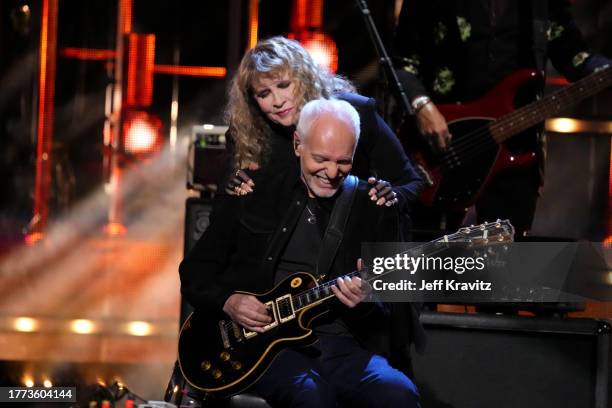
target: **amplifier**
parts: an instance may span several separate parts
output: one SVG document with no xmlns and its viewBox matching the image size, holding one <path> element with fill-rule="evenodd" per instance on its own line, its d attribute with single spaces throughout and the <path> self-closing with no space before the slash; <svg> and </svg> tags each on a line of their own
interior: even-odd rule
<svg viewBox="0 0 612 408">
<path fill-rule="evenodd" d="M 424 354 L 413 356 L 414 378 L 421 394 L 423 407 L 434 408 L 540 408 L 544 407 L 591 408 L 608 408 L 610 322 L 603 320 L 580 318 L 554 318 L 423 312 L 421 318 L 427 337 L 427 345 Z"/>
<path fill-rule="evenodd" d="M 188 158 L 187 188 L 202 191 L 215 192 L 221 179 L 229 170 L 230 157 L 226 149 L 226 140 L 225 136 L 228 126 L 203 125 L 193 126 Z"/>
</svg>

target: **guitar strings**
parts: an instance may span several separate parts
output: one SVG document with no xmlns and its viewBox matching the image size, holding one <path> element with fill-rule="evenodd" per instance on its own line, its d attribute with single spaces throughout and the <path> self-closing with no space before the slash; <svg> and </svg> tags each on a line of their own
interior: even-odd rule
<svg viewBox="0 0 612 408">
<path fill-rule="evenodd" d="M 552 113 L 562 110 L 555 98 L 579 97 L 583 99 L 579 94 L 584 93 L 584 89 L 588 89 L 586 98 L 602 90 L 607 86 L 606 83 L 612 78 L 612 68 L 607 68 L 593 75 L 575 83 L 571 88 L 562 88 L 546 96 L 541 101 L 535 101 L 529 104 L 500 117 L 495 121 L 509 121 L 516 116 L 524 116 L 524 112 L 530 110 L 533 104 L 541 104 L 540 110 L 545 112 Z M 496 129 L 503 125 L 499 123 L 495 123 L 488 127 L 484 127 L 473 132 L 475 134 L 489 134 L 491 129 Z M 526 129 L 542 121 L 532 119 L 525 119 L 529 124 Z M 457 147 L 461 147 L 461 141 L 467 138 L 464 137 L 458 141 Z M 524 118 L 515 118 L 515 122 L 521 122 Z M 495 138 L 490 138 L 496 143 Z"/>
<path fill-rule="evenodd" d="M 437 249 L 429 253 L 434 254 L 446 249 L 446 247 L 439 248 L 435 248 L 436 245 L 442 243 L 447 244 L 453 242 L 470 242 L 465 240 L 458 240 L 457 237 L 478 230 L 482 231 L 484 236 L 484 231 L 489 231 L 498 229 L 502 229 L 505 234 L 509 235 L 513 235 L 513 229 L 508 227 L 507 219 L 502 221 L 492 222 L 470 227 L 464 227 L 455 232 L 432 241 L 409 249 L 396 255 L 402 255 L 412 253 L 422 253 L 431 248 Z M 290 300 L 296 300 L 301 304 L 306 300 L 306 305 L 293 310 L 298 311 L 308 306 L 308 300 L 311 294 L 318 291 L 325 287 L 331 287 L 337 280 L 331 280 L 322 284 L 292 296 Z M 365 280 L 368 282 L 374 279 L 392 273 L 400 269 L 393 269 Z M 225 330 L 229 329 L 233 330 L 235 322 L 230 320 L 221 325 Z M 344 275 L 342 277 L 352 277 L 361 275 L 360 271 L 356 270 Z M 334 296 L 333 294 L 324 298 L 317 299 L 318 302 Z M 364 269 L 369 269 L 371 265 L 367 265 Z M 238 325 L 240 330 L 244 329 L 242 326 Z"/>
<path fill-rule="evenodd" d="M 435 248 L 435 244 L 454 242 L 467 242 L 458 240 L 457 241 L 456 237 L 467 231 L 468 232 L 479 230 L 486 231 L 494 230 L 500 228 L 504 221 L 487 223 L 474 227 L 465 227 L 452 234 L 444 236 L 438 239 L 407 250 L 396 255 L 402 255 L 410 253 L 422 253 L 431 247 Z M 333 280 L 302 292 L 293 296 L 293 298 L 300 298 L 299 302 L 302 303 L 302 298 L 315 292 L 325 285 L 330 286 L 334 284 L 335 280 Z M 369 282 L 369 281 L 381 276 L 397 271 L 398 269 L 388 270 L 383 274 L 372 277 L 365 280 Z M 343 276 L 359 276 L 360 272 L 356 270 Z M 430 252 L 434 254 L 447 248 L 436 248 L 438 250 Z M 369 265 L 364 268 L 369 268 Z M 300 310 L 301 308 L 296 309 Z"/>
<path fill-rule="evenodd" d="M 458 156 L 463 154 L 463 159 L 471 159 L 486 150 L 500 146 L 496 142 L 493 134 L 500 126 L 510 128 L 515 124 L 505 125 L 499 123 L 495 123 L 489 126 L 485 126 L 472 132 L 468 133 L 449 148 L 449 150 L 442 155 L 441 165 L 445 170 L 453 166 L 452 159 L 453 155 Z M 552 96 L 559 97 L 566 97 L 567 94 L 577 93 L 576 88 L 571 90 L 562 89 L 546 97 L 547 99 L 539 102 L 543 106 L 537 109 L 545 112 L 547 111 L 558 112 L 562 110 L 558 103 Z M 498 118 L 498 121 L 510 121 L 512 117 L 526 115 L 523 113 L 531 108 L 531 103 L 513 112 Z M 541 122 L 541 120 L 534 120 L 533 115 L 531 118 L 525 117 L 515 118 L 516 123 L 521 126 L 525 123 L 524 130 Z M 599 83 L 594 86 L 596 90 L 593 94 L 606 87 Z M 485 142 L 490 142 L 483 146 L 478 139 L 483 137 L 485 135 Z M 476 149 L 472 148 L 476 145 Z"/>
<path fill-rule="evenodd" d="M 543 100 L 533 102 L 503 116 L 497 119 L 497 122 L 468 133 L 454 144 L 451 143 L 449 150 L 442 155 L 441 163 L 441 167 L 447 169 L 452 166 L 452 155 L 458 156 L 468 152 L 470 153 L 463 156 L 463 159 L 471 159 L 486 150 L 499 146 L 494 136 L 494 132 L 502 127 L 512 128 L 515 121 L 519 125 L 527 129 L 541 122 L 541 120 L 533 118 L 537 111 L 532 111 L 531 119 L 526 112 L 532 109 L 532 104 L 537 104 L 541 105 L 537 110 L 548 115 L 561 111 L 563 109 L 556 99 L 561 98 L 576 97 L 583 99 L 596 93 L 606 88 L 606 82 L 610 80 L 612 76 L 612 68 L 607 68 L 592 77 L 588 77 L 575 83 L 572 87 L 560 89 L 544 97 Z M 491 141 L 487 146 L 483 146 L 479 140 L 484 137 L 484 141 Z M 510 125 L 499 124 L 500 120 L 505 122 L 512 121 Z M 587 88 L 587 96 L 579 95 L 584 93 Z M 476 149 L 472 148 L 476 145 Z"/>
</svg>

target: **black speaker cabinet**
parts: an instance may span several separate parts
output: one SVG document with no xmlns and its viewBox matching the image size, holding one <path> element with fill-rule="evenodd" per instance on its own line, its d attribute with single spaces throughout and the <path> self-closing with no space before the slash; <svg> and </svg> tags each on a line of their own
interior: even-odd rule
<svg viewBox="0 0 612 408">
<path fill-rule="evenodd" d="M 212 208 L 212 204 L 210 199 L 204 199 L 193 197 L 186 199 L 184 239 L 184 256 L 190 251 L 209 225 L 209 219 Z M 192 306 L 183 299 L 181 301 L 180 324 L 181 326 L 186 319 L 193 310 Z"/>
<path fill-rule="evenodd" d="M 421 393 L 423 408 L 554 408 L 608 408 L 609 360 L 610 324 L 606 321 L 591 319 L 573 319 L 424 312 L 421 317 L 427 336 L 427 346 L 423 355 L 415 354 L 413 358 L 415 381 Z"/>
</svg>

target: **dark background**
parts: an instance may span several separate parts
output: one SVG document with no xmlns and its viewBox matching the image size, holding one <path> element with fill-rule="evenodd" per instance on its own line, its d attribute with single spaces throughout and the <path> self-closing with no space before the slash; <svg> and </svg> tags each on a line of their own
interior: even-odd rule
<svg viewBox="0 0 612 408">
<path fill-rule="evenodd" d="M 174 64 L 177 54 L 181 65 L 208 66 L 227 66 L 229 76 L 223 79 L 188 77 L 179 77 L 179 136 L 189 135 L 191 125 L 204 123 L 223 124 L 223 110 L 228 82 L 245 48 L 248 4 L 245 0 L 212 1 L 190 0 L 161 1 L 135 0 L 133 11 L 133 31 L 139 33 L 154 33 L 156 37 L 156 64 Z M 0 240 L 21 239 L 23 228 L 31 219 L 36 137 L 37 66 L 41 1 L 5 0 L 0 3 L 0 178 L 2 185 L 0 196 Z M 50 210 L 52 218 L 68 210 L 74 202 L 102 184 L 102 135 L 105 89 L 111 78 L 104 62 L 69 59 L 58 55 L 57 66 L 53 160 L 54 174 Z M 379 96 L 385 93 L 378 72 L 375 54 L 362 18 L 353 0 L 327 0 L 324 7 L 324 30 L 335 39 L 339 50 L 339 72 L 354 80 L 362 93 L 372 96 Z M 115 45 L 117 2 L 105 0 L 63 0 L 59 2 L 58 50 L 67 47 L 113 49 Z M 612 56 L 612 4 L 605 0 L 576 0 L 574 9 L 576 18 L 593 50 Z M 288 33 L 292 1 L 260 0 L 259 38 Z M 171 75 L 156 75 L 154 81 L 154 100 L 151 111 L 162 118 L 167 139 L 173 79 Z M 370 0 L 370 7 L 383 39 L 389 45 L 393 29 L 394 0 Z M 602 95 L 579 106 L 574 113 L 583 117 L 607 120 L 611 113 L 609 96 Z M 32 13 L 28 17 L 18 11 L 26 3 Z"/>
</svg>

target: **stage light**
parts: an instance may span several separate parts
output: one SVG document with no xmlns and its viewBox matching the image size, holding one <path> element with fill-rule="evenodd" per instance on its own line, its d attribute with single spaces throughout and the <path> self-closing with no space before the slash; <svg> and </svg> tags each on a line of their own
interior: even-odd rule
<svg viewBox="0 0 612 408">
<path fill-rule="evenodd" d="M 258 39 L 259 17 L 259 0 L 249 0 L 249 20 L 248 41 L 248 45 L 249 49 L 254 47 L 256 44 Z"/>
<path fill-rule="evenodd" d="M 156 136 L 155 129 L 147 122 L 140 120 L 136 120 L 131 123 L 126 135 L 125 146 L 126 152 L 135 154 L 148 152 L 152 150 L 156 142 Z"/>
<path fill-rule="evenodd" d="M 133 111 L 126 113 L 124 124 L 124 151 L 129 154 L 140 155 L 153 153 L 159 151 L 162 143 L 161 128 L 161 120 L 154 115 L 150 115 L 145 112 L 139 111 Z"/>
<path fill-rule="evenodd" d="M 130 323 L 129 322 L 128 329 L 129 334 L 136 336 L 147 336 L 151 334 L 152 332 L 152 327 L 149 323 L 141 321 L 134 321 Z"/>
<path fill-rule="evenodd" d="M 576 120 L 569 118 L 556 118 L 548 120 L 546 126 L 546 130 L 561 133 L 576 133 L 579 129 L 579 124 Z"/>
<path fill-rule="evenodd" d="M 54 385 L 52 383 L 49 379 L 45 379 L 43 382 L 43 386 L 46 388 L 50 388 Z"/>
<path fill-rule="evenodd" d="M 26 245 L 30 246 L 34 245 L 40 241 L 44 238 L 44 234 L 40 232 L 34 232 L 30 234 L 29 234 L 24 237 L 24 241 Z"/>
<path fill-rule="evenodd" d="M 104 225 L 103 230 L 104 233 L 110 236 L 122 236 L 126 234 L 127 233 L 127 229 L 123 224 L 116 222 L 112 222 Z"/>
<path fill-rule="evenodd" d="M 607 137 L 612 131 L 612 121 L 591 120 L 567 118 L 553 118 L 546 121 L 545 127 L 546 131 L 560 133 L 582 133 L 605 134 Z"/>
<path fill-rule="evenodd" d="M 33 332 L 37 330 L 38 324 L 36 320 L 28 317 L 21 317 L 15 319 L 14 326 L 15 330 L 21 332 Z"/>
<path fill-rule="evenodd" d="M 34 386 L 34 382 L 32 377 L 28 374 L 27 374 L 23 377 L 22 381 L 25 387 L 26 387 L 30 388 Z"/>
<path fill-rule="evenodd" d="M 320 31 L 313 31 L 305 30 L 296 34 L 289 34 L 289 38 L 293 38 L 300 42 L 309 53 L 313 59 L 317 64 L 333 73 L 336 73 L 338 66 L 338 51 L 334 40 L 328 35 Z"/>
<path fill-rule="evenodd" d="M 73 332 L 80 334 L 90 334 L 94 332 L 95 326 L 93 322 L 89 320 L 85 319 L 77 319 L 72 321 L 71 328 Z"/>
<path fill-rule="evenodd" d="M 337 72 L 338 64 L 338 52 L 336 44 L 332 37 L 324 33 L 323 28 L 323 18 L 324 0 L 293 0 L 289 38 L 294 39 L 301 43 L 317 64 L 333 73 Z"/>
<path fill-rule="evenodd" d="M 327 69 L 331 72 L 336 73 L 338 66 L 338 53 L 336 45 L 333 39 L 329 36 L 323 33 L 314 33 L 312 38 L 304 42 L 304 46 L 309 52 L 314 60 L 321 66 Z"/>
</svg>

